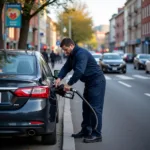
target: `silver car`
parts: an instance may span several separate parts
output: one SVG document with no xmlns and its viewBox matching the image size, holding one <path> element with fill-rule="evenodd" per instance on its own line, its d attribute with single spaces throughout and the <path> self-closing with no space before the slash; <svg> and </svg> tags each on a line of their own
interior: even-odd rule
<svg viewBox="0 0 150 150">
<path fill-rule="evenodd" d="M 145 66 L 145 71 L 146 73 L 150 73 L 150 59 L 146 61 Z"/>
</svg>

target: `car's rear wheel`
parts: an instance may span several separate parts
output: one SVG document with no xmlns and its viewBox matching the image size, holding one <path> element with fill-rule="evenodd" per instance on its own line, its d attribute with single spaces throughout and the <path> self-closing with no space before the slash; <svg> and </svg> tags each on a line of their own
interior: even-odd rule
<svg viewBox="0 0 150 150">
<path fill-rule="evenodd" d="M 56 125 L 54 131 L 54 132 L 50 134 L 43 135 L 42 138 L 42 144 L 47 145 L 52 145 L 56 144 L 57 139 L 56 130 Z"/>
</svg>

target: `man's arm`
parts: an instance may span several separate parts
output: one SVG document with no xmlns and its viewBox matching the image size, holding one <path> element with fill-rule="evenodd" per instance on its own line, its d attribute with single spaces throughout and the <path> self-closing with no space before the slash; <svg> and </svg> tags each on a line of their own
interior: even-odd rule
<svg viewBox="0 0 150 150">
<path fill-rule="evenodd" d="M 72 86 L 72 85 L 78 81 L 84 73 L 86 68 L 88 59 L 87 55 L 83 54 L 85 53 L 79 52 L 81 53 L 77 54 L 76 59 L 76 64 L 75 69 L 73 75 L 70 79 L 68 83 L 68 85 Z"/>
<path fill-rule="evenodd" d="M 58 79 L 59 78 L 62 80 L 67 74 L 69 72 L 72 70 L 72 65 L 69 57 L 66 62 L 60 71 L 58 75 Z"/>
</svg>

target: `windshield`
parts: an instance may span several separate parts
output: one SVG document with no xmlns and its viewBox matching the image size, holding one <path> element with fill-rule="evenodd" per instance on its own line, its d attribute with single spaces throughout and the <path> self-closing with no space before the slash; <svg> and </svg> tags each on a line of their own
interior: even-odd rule
<svg viewBox="0 0 150 150">
<path fill-rule="evenodd" d="M 35 74 L 35 57 L 33 56 L 26 55 L 18 54 L 20 55 L 14 54 L 8 54 L 1 52 L 0 55 L 0 74 L 7 74 L 24 75 L 31 75 Z"/>
<path fill-rule="evenodd" d="M 142 59 L 150 59 L 150 55 L 140 55 L 139 58 Z"/>
<path fill-rule="evenodd" d="M 93 55 L 94 58 L 101 58 L 101 55 Z"/>
<path fill-rule="evenodd" d="M 104 54 L 103 59 L 109 60 L 113 60 L 111 59 L 116 60 L 120 59 L 122 58 L 118 55 L 105 55 Z"/>
</svg>

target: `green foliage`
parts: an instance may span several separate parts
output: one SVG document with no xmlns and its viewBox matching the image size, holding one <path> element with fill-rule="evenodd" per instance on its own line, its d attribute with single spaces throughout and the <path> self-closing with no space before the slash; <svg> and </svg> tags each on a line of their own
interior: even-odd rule
<svg viewBox="0 0 150 150">
<path fill-rule="evenodd" d="M 71 17 L 72 26 L 71 30 L 72 34 L 72 39 L 77 43 L 86 41 L 90 39 L 91 39 L 93 31 L 92 28 L 93 24 L 92 19 L 89 15 L 90 14 L 86 11 L 87 9 L 86 5 L 82 4 L 77 4 L 73 6 L 75 7 L 71 7 L 67 9 L 58 15 L 58 24 L 57 29 L 62 32 L 63 28 L 65 27 L 67 28 L 67 32 L 62 34 L 67 37 L 68 37 L 69 31 L 69 17 Z"/>
<path fill-rule="evenodd" d="M 92 49 L 97 49 L 98 45 L 95 34 L 93 34 L 91 39 L 87 41 L 86 42 L 87 45 Z"/>
</svg>

